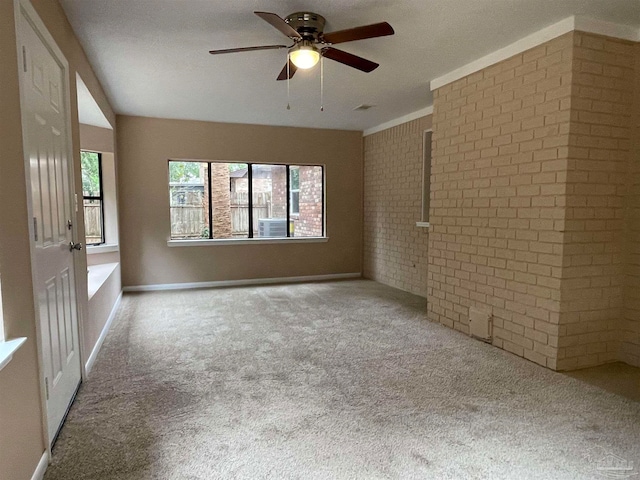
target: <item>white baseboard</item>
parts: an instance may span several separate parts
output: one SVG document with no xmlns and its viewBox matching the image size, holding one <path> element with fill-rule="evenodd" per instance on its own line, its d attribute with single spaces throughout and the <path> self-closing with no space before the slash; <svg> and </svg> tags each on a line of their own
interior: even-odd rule
<svg viewBox="0 0 640 480">
<path fill-rule="evenodd" d="M 48 460 L 49 460 L 47 451 L 45 451 L 42 456 L 30 480 L 42 480 L 46 471 L 48 464 Z"/>
<path fill-rule="evenodd" d="M 165 284 L 142 285 L 136 286 L 127 286 L 123 288 L 123 292 L 142 292 L 166 290 L 196 289 L 203 288 L 211 288 L 243 286 L 273 284 L 309 282 L 320 281 L 348 279 L 361 278 L 362 274 L 358 272 L 356 273 L 350 273 L 319 275 L 291 277 L 263 278 L 222 281 L 200 282 Z"/>
<path fill-rule="evenodd" d="M 90 372 L 107 335 L 111 327 L 111 325 L 115 317 L 122 298 L 122 291 L 121 291 L 115 302 L 113 307 L 107 320 L 95 345 L 85 365 L 85 370 L 87 377 Z"/>
</svg>

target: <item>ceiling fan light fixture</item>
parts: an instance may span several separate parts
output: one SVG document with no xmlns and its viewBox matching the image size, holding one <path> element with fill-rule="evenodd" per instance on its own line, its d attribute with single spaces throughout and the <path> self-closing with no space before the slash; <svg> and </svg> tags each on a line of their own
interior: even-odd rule
<svg viewBox="0 0 640 480">
<path fill-rule="evenodd" d="M 320 58 L 320 53 L 316 47 L 310 42 L 306 41 L 302 41 L 292 48 L 289 52 L 289 56 L 292 63 L 299 69 L 309 69 L 316 65 Z"/>
</svg>

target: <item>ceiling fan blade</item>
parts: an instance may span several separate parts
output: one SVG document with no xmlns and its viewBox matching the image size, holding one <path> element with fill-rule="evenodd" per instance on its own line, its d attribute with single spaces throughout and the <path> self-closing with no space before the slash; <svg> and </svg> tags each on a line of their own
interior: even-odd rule
<svg viewBox="0 0 640 480">
<path fill-rule="evenodd" d="M 324 34 L 322 38 L 327 43 L 335 44 L 370 38 L 392 35 L 395 33 L 390 24 L 385 22 L 358 27 Z"/>
<path fill-rule="evenodd" d="M 355 55 L 331 47 L 322 48 L 322 55 L 327 58 L 368 73 L 376 69 L 380 65 L 376 63 Z"/>
<path fill-rule="evenodd" d="M 300 34 L 288 24 L 280 17 L 274 13 L 264 12 L 260 12 L 256 11 L 255 14 L 270 24 L 281 32 L 286 36 L 292 39 L 302 38 Z"/>
<path fill-rule="evenodd" d="M 250 51 L 265 50 L 277 49 L 290 48 L 284 45 L 270 45 L 268 46 L 259 46 L 245 47 L 226 49 L 211 50 L 209 53 L 214 55 L 219 54 L 233 53 Z"/>
<path fill-rule="evenodd" d="M 289 73 L 289 79 L 293 77 L 297 70 L 297 68 L 289 59 L 288 63 L 289 67 L 289 72 L 287 72 L 287 65 L 286 63 L 284 67 L 280 73 L 277 78 L 278 81 L 283 80 L 287 80 L 287 73 Z"/>
</svg>

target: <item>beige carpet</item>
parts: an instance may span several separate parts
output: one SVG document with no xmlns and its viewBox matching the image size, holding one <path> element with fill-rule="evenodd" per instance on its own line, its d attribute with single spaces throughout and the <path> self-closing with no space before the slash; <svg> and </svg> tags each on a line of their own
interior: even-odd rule
<svg viewBox="0 0 640 480">
<path fill-rule="evenodd" d="M 426 320 L 425 300 L 369 281 L 359 281 L 135 294 L 127 294 L 88 382 L 83 385 L 56 446 L 45 480 L 70 479 L 130 480 L 147 479 L 456 479 L 489 478 L 520 479 L 598 479 L 609 473 L 640 473 L 640 403 L 573 378 L 553 372 Z"/>
</svg>

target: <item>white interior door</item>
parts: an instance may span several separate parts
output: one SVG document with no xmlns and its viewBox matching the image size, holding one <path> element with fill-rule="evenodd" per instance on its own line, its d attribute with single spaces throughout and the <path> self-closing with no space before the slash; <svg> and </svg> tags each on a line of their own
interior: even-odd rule
<svg viewBox="0 0 640 480">
<path fill-rule="evenodd" d="M 34 287 L 39 315 L 42 365 L 45 383 L 49 441 L 53 442 L 81 380 L 81 364 L 79 348 L 78 321 L 74 274 L 74 259 L 69 243 L 73 241 L 71 227 L 75 207 L 72 201 L 70 147 L 68 125 L 67 89 L 65 79 L 67 69 L 46 45 L 22 11 L 20 21 L 20 39 L 22 52 L 21 87 L 23 98 L 23 131 L 25 148 L 28 154 L 32 212 L 34 226 L 32 242 Z"/>
</svg>

